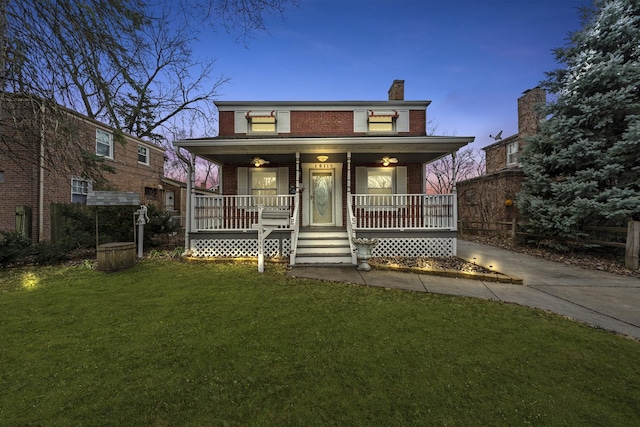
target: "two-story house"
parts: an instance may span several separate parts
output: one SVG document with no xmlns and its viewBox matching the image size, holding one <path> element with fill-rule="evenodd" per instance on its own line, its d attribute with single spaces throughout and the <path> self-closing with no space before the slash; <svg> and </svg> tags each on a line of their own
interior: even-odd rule
<svg viewBox="0 0 640 427">
<path fill-rule="evenodd" d="M 146 141 L 116 131 L 112 128 L 64 107 L 56 106 L 54 116 L 41 100 L 17 96 L 6 96 L 4 100 L 1 125 L 2 139 L 0 146 L 0 192 L 2 199 L 0 214 L 0 231 L 19 232 L 35 241 L 51 241 L 52 219 L 51 205 L 55 203 L 85 203 L 89 190 L 114 190 L 138 193 L 142 203 L 162 205 L 164 195 L 161 181 L 164 169 L 164 149 Z M 94 181 L 86 177 L 76 155 L 57 155 L 65 150 L 84 150 L 101 158 L 104 164 L 115 173 L 103 173 L 105 180 L 97 189 Z M 53 149 L 49 146 L 55 137 L 61 145 Z"/>
<path fill-rule="evenodd" d="M 539 131 L 542 118 L 537 108 L 546 102 L 546 93 L 542 88 L 537 87 L 526 91 L 517 101 L 518 121 L 518 133 L 497 141 L 483 148 L 486 158 L 486 173 L 478 177 L 458 182 L 457 186 L 459 205 L 459 217 L 461 221 L 473 221 L 492 222 L 509 221 L 520 216 L 515 205 L 515 197 L 520 192 L 524 175 L 519 159 L 520 154 L 527 143 L 527 137 L 536 135 Z"/>
<path fill-rule="evenodd" d="M 286 212 L 286 223 L 278 224 L 265 241 L 265 255 L 288 257 L 291 264 L 312 263 L 355 263 L 353 238 L 377 238 L 378 243 L 374 250 L 375 256 L 451 256 L 456 254 L 456 198 L 454 194 L 430 196 L 425 195 L 425 164 L 449 154 L 473 141 L 474 137 L 439 137 L 426 135 L 426 111 L 431 101 L 410 101 L 404 99 L 404 80 L 394 80 L 386 101 L 304 101 L 216 102 L 219 113 L 219 132 L 218 137 L 180 140 L 174 144 L 221 166 L 220 196 L 193 196 L 187 243 L 193 256 L 257 256 L 259 223 L 275 223 L 272 219 L 260 217 L 262 210 Z"/>
</svg>

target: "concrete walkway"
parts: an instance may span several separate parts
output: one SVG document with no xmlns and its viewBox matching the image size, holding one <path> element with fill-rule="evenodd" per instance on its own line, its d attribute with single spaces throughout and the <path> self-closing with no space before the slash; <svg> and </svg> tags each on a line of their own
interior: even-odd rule
<svg viewBox="0 0 640 427">
<path fill-rule="evenodd" d="M 519 285 L 444 277 L 424 274 L 378 270 L 362 272 L 353 267 L 330 267 L 294 266 L 288 274 L 293 277 L 300 277 L 422 292 L 466 296 L 517 304 L 547 310 L 585 323 L 592 326 L 640 339 L 640 279 L 620 276 L 604 272 L 587 270 L 491 246 L 458 240 L 458 257 L 508 275 L 523 278 L 524 285 Z"/>
</svg>

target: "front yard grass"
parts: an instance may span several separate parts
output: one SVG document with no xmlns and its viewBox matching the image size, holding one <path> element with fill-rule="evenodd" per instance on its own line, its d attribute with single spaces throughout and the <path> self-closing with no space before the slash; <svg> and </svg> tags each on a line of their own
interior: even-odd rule
<svg viewBox="0 0 640 427">
<path fill-rule="evenodd" d="M 544 425 L 640 425 L 640 343 L 538 310 L 482 300 L 347 285 L 286 277 L 284 266 L 268 264 L 265 274 L 257 274 L 255 264 L 187 263 L 157 259 L 138 262 L 134 268 L 116 273 L 102 273 L 83 266 L 8 269 L 0 272 L 0 425 L 148 425 L 171 426 L 251 425 Z"/>
</svg>

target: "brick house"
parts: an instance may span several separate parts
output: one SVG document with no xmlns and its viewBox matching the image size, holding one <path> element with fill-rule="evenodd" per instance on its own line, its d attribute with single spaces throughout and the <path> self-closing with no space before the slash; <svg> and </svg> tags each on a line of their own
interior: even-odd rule
<svg viewBox="0 0 640 427">
<path fill-rule="evenodd" d="M 457 183 L 459 217 L 460 221 L 502 222 L 509 221 L 520 216 L 515 203 L 515 197 L 520 192 L 524 178 L 524 173 L 519 161 L 519 154 L 527 143 L 526 138 L 538 133 L 541 119 L 536 107 L 546 102 L 546 92 L 542 89 L 538 87 L 525 91 L 518 101 L 518 133 L 497 141 L 483 148 L 486 158 L 486 174 Z"/>
<path fill-rule="evenodd" d="M 474 137 L 439 137 L 426 135 L 426 110 L 431 101 L 408 101 L 404 99 L 404 80 L 394 80 L 386 101 L 300 101 L 218 102 L 219 132 L 217 137 L 176 141 L 176 145 L 219 165 L 221 173 L 220 196 L 193 196 L 190 212 L 187 245 L 194 256 L 260 256 L 261 244 L 265 245 L 265 255 L 288 257 L 291 264 L 312 263 L 332 264 L 355 263 L 353 238 L 377 238 L 379 242 L 374 249 L 374 256 L 450 256 L 456 254 L 456 199 L 454 194 L 431 196 L 425 195 L 425 164 L 449 154 L 473 141 Z M 270 238 L 260 239 L 266 233 Z"/>
<path fill-rule="evenodd" d="M 163 199 L 161 180 L 164 169 L 164 150 L 156 145 L 117 131 L 97 121 L 70 110 L 60 107 L 56 108 L 56 117 L 45 108 L 42 103 L 31 98 L 13 96 L 3 99 L 2 140 L 0 147 L 0 191 L 3 196 L 0 213 L 0 230 L 19 232 L 35 241 L 51 241 L 51 203 L 85 203 L 89 190 L 115 190 L 139 193 L 141 203 L 160 205 Z M 116 173 L 104 173 L 105 182 L 96 186 L 94 181 L 84 178 L 81 164 L 57 164 L 55 170 L 50 164 L 65 162 L 55 157 L 58 149 L 49 151 L 47 145 L 55 133 L 61 134 L 63 128 L 65 138 L 73 139 L 75 145 L 68 145 L 69 150 L 84 146 L 89 153 L 94 153 L 103 159 L 104 164 L 114 169 Z M 10 116 L 18 120 L 8 120 L 9 107 L 12 111 Z M 19 121 L 21 126 L 13 126 Z"/>
</svg>

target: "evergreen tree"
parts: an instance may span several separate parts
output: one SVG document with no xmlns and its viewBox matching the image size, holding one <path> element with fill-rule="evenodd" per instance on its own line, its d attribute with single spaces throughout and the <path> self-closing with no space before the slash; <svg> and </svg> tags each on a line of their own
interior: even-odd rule
<svg viewBox="0 0 640 427">
<path fill-rule="evenodd" d="M 567 45 L 554 51 L 556 59 L 563 67 L 549 73 L 542 85 L 555 99 L 541 109 L 541 116 L 550 118 L 541 125 L 541 133 L 529 139 L 521 158 L 526 178 L 518 200 L 518 207 L 535 232 L 562 237 L 578 237 L 585 225 L 625 225 L 629 218 L 640 220 L 640 2 L 636 0 L 595 0 L 594 8 L 583 10 L 583 28 L 571 35 Z"/>
</svg>

